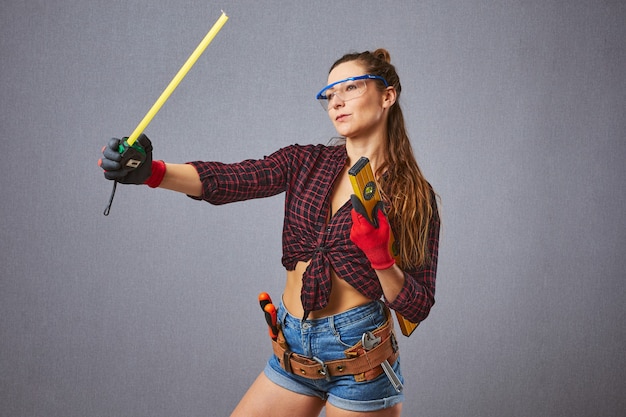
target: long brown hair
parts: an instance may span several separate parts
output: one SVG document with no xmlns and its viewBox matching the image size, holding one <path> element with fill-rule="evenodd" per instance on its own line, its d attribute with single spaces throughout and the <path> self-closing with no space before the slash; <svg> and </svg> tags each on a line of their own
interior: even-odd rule
<svg viewBox="0 0 626 417">
<path fill-rule="evenodd" d="M 341 63 L 356 61 L 364 67 L 366 73 L 383 77 L 397 92 L 396 102 L 390 107 L 387 123 L 387 144 L 384 163 L 377 168 L 376 174 L 387 209 L 387 215 L 394 226 L 395 238 L 399 248 L 399 266 L 409 268 L 417 268 L 429 264 L 431 259 L 428 247 L 429 229 L 433 220 L 439 221 L 435 193 L 423 175 L 416 161 L 406 129 L 403 115 L 399 102 L 401 91 L 401 84 L 395 68 L 390 62 L 390 55 L 386 49 L 378 49 L 373 52 L 351 53 L 345 55 L 334 63 L 330 71 Z M 381 90 L 385 88 L 382 82 L 376 82 Z"/>
</svg>

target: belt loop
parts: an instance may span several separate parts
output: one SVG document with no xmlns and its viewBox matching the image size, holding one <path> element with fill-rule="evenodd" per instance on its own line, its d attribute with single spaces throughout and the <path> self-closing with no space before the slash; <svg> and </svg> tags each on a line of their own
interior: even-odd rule
<svg viewBox="0 0 626 417">
<path fill-rule="evenodd" d="M 338 332 L 335 325 L 334 316 L 329 316 L 328 319 L 328 325 L 331 331 L 334 335 L 338 335 Z"/>
<path fill-rule="evenodd" d="M 291 357 L 294 353 L 288 349 L 284 351 L 283 358 L 283 366 L 286 372 L 291 373 L 292 373 L 291 362 L 290 364 Z"/>
<path fill-rule="evenodd" d="M 279 323 L 285 323 L 287 314 L 288 314 L 287 310 L 284 307 L 282 300 L 281 300 L 280 304 L 279 304 L 277 312 L 279 313 L 279 316 L 277 318 Z"/>
</svg>

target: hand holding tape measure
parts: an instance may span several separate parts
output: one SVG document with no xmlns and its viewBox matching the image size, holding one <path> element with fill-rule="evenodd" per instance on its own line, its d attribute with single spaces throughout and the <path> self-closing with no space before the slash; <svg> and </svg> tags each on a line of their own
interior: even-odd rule
<svg viewBox="0 0 626 417">
<path fill-rule="evenodd" d="M 152 145 L 143 132 L 148 125 L 202 54 L 229 18 L 222 10 L 222 14 L 165 89 L 129 137 L 121 139 L 112 139 L 108 146 L 103 149 L 104 160 L 100 160 L 100 165 L 105 171 L 105 178 L 115 180 L 108 205 L 103 214 L 108 217 L 115 193 L 117 182 L 142 184 L 141 179 L 146 180 L 151 174 L 151 157 Z M 140 173 L 134 175 L 130 171 L 142 169 Z"/>
</svg>

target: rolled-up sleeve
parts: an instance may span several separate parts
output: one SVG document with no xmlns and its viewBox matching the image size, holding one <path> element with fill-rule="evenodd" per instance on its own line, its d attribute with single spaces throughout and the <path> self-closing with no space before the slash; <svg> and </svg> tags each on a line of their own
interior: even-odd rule
<svg viewBox="0 0 626 417">
<path fill-rule="evenodd" d="M 270 155 L 258 160 L 249 159 L 241 162 L 228 164 L 219 162 L 193 161 L 187 163 L 195 167 L 202 183 L 202 194 L 199 200 L 203 200 L 215 205 L 219 205 L 239 201 L 272 196 L 285 191 L 289 166 L 289 148 L 284 148 Z"/>
</svg>

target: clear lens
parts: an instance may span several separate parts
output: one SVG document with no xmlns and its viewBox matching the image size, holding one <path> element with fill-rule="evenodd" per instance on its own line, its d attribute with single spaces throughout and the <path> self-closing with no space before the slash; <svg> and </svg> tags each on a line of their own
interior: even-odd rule
<svg viewBox="0 0 626 417">
<path fill-rule="evenodd" d="M 351 100 L 363 95 L 367 87 L 366 81 L 362 79 L 360 80 L 349 80 L 335 84 L 331 84 L 326 90 L 322 90 L 318 95 L 318 98 L 323 108 L 327 110 L 330 108 L 335 98 L 345 101 Z"/>
</svg>

